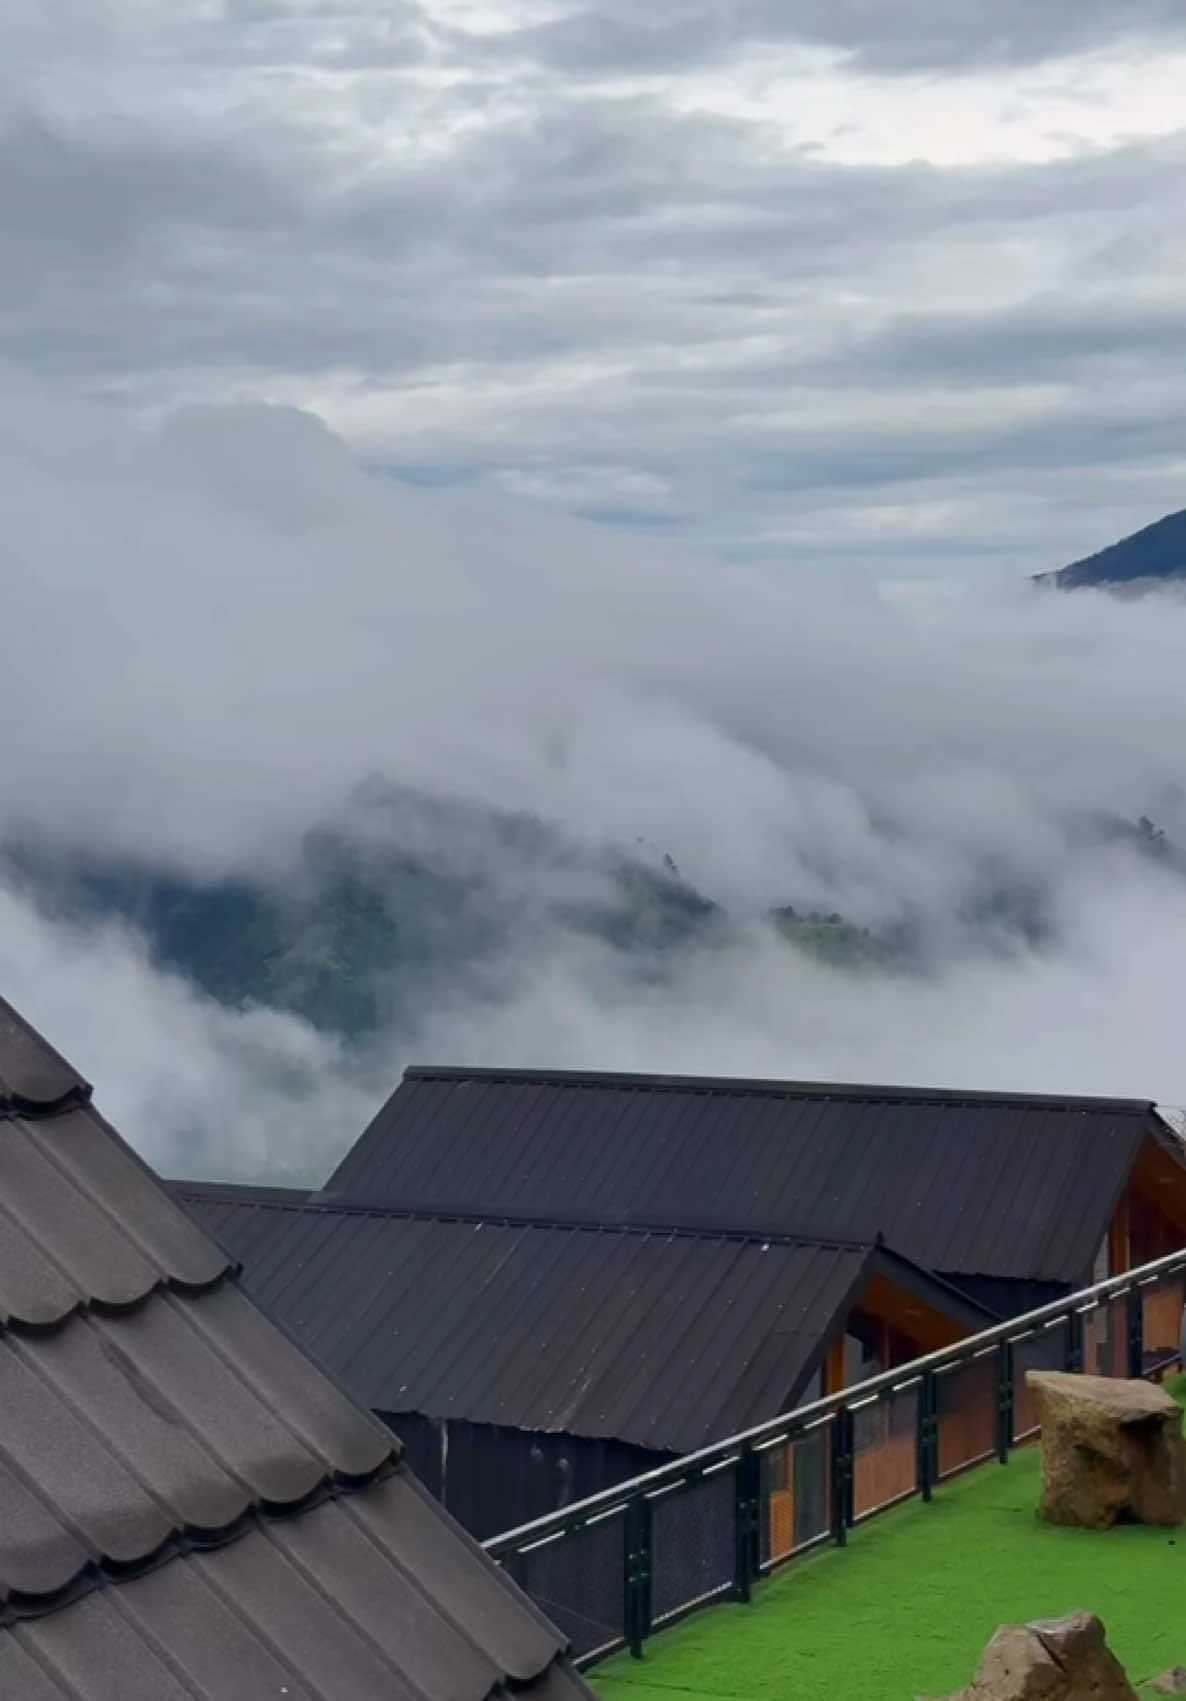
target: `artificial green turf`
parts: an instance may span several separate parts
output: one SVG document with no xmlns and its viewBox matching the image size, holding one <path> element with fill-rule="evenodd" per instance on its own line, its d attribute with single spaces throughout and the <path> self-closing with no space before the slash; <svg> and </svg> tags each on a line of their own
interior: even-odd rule
<svg viewBox="0 0 1186 1701">
<path fill-rule="evenodd" d="M 1186 1526 L 1179 1532 L 1131 1525 L 1100 1533 L 1044 1526 L 1035 1517 L 1039 1485 L 1039 1453 L 1032 1447 L 1015 1454 L 1008 1466 L 986 1465 L 938 1490 L 932 1503 L 910 1502 L 853 1530 L 846 1549 L 828 1549 L 795 1563 L 759 1587 L 750 1606 L 727 1604 L 704 1611 L 650 1638 L 641 1663 L 620 1655 L 588 1674 L 603 1701 L 671 1701 L 672 1694 L 732 1701 L 788 1701 L 799 1696 L 838 1701 L 942 1696 L 968 1683 L 986 1642 L 998 1626 L 1085 1608 L 1102 1616 L 1113 1649 L 1138 1685 L 1174 1664 L 1186 1664 Z"/>
</svg>

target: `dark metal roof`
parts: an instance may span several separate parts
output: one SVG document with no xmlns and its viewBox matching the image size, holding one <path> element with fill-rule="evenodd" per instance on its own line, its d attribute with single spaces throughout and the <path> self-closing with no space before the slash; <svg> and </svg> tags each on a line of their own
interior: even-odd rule
<svg viewBox="0 0 1186 1701">
<path fill-rule="evenodd" d="M 988 1313 L 878 1248 L 460 1218 L 419 1218 L 396 1212 L 277 1202 L 275 1194 L 178 1184 L 178 1193 L 242 1261 L 249 1290 L 363 1401 L 376 1409 L 621 1440 L 662 1450 L 687 1451 L 776 1413 L 790 1402 L 869 1276 L 878 1269 L 971 1329 L 984 1325 Z"/>
<path fill-rule="evenodd" d="M 870 1241 L 879 1235 L 905 1257 L 932 1271 L 1069 1283 L 1085 1278 L 1144 1137 L 1167 1138 L 1153 1105 L 1142 1101 L 687 1078 L 411 1068 L 398 1089 L 343 1160 L 321 1195 L 417 1209 L 561 1217 L 575 1208 L 609 1225 L 673 1223 L 711 1229 Z"/>
<path fill-rule="evenodd" d="M 403 1465 L 396 1439 L 309 1360 L 239 1289 L 236 1268 L 91 1107 L 89 1087 L 0 1002 L 0 1693 L 6 1701 L 246 1701 L 283 1695 L 308 1701 L 372 1701 L 379 1695 L 426 1701 L 483 1701 L 514 1686 L 536 1701 L 571 1701 L 588 1694 L 563 1657 L 560 1636 L 440 1510 Z"/>
</svg>

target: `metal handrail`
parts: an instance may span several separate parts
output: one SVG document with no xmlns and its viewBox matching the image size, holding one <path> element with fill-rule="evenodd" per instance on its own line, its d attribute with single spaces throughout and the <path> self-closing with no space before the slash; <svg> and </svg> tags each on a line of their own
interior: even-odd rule
<svg viewBox="0 0 1186 1701">
<path fill-rule="evenodd" d="M 907 1388 L 927 1375 L 968 1362 L 1005 1343 L 1013 1345 L 1052 1325 L 1069 1320 L 1163 1277 L 1186 1269 L 1186 1248 L 1119 1275 L 1110 1278 L 902 1365 L 771 1419 L 489 1539 L 481 1545 L 494 1560 L 534 1550 L 626 1510 L 638 1498 L 650 1499 L 728 1467 L 744 1454 L 763 1451 L 830 1420 L 836 1413 Z"/>
</svg>

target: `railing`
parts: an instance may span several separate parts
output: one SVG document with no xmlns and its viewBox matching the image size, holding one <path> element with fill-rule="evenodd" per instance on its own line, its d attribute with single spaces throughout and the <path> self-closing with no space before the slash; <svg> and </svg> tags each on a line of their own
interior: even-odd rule
<svg viewBox="0 0 1186 1701">
<path fill-rule="evenodd" d="M 1023 1372 L 1040 1367 L 1125 1377 L 1157 1376 L 1179 1360 L 1186 1270 L 1184 1249 L 774 1419 L 489 1540 L 483 1546 L 567 1634 L 582 1667 L 625 1646 L 638 1658 L 648 1634 L 692 1611 L 725 1598 L 749 1601 L 754 1581 L 822 1544 L 844 1545 L 851 1526 L 915 1494 L 928 1501 L 938 1482 L 987 1459 L 1008 1460 L 1011 1449 L 1038 1431 Z"/>
</svg>

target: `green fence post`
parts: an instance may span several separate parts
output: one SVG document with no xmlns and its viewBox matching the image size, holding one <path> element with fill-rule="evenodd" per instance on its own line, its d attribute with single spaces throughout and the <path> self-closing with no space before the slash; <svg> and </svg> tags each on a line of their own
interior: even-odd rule
<svg viewBox="0 0 1186 1701">
<path fill-rule="evenodd" d="M 928 1371 L 923 1373 L 919 1384 L 917 1402 L 917 1483 L 922 1499 L 930 1502 L 937 1473 L 938 1401 L 936 1374 Z"/>
<path fill-rule="evenodd" d="M 1130 1289 L 1126 1297 L 1127 1329 L 1127 1374 L 1130 1379 L 1140 1379 L 1144 1372 L 1144 1341 L 1143 1292 L 1138 1286 Z"/>
<path fill-rule="evenodd" d="M 1081 1373 L 1084 1368 L 1085 1336 L 1084 1319 L 1082 1311 L 1074 1310 L 1067 1319 L 1066 1355 L 1065 1364 L 1066 1371 L 1070 1373 Z"/>
<path fill-rule="evenodd" d="M 1007 1341 L 1002 1341 L 998 1344 L 996 1382 L 997 1396 L 996 1427 L 997 1457 L 1001 1464 L 1007 1464 L 1013 1438 L 1014 1408 L 1014 1356 L 1012 1344 Z"/>
<path fill-rule="evenodd" d="M 836 1545 L 845 1545 L 849 1528 L 853 1520 L 853 1413 L 843 1405 L 834 1412 L 831 1437 L 831 1473 L 832 1532 Z"/>
<path fill-rule="evenodd" d="M 736 1597 L 743 1602 L 750 1602 L 753 1584 L 760 1568 L 761 1463 L 758 1454 L 748 1445 L 743 1448 L 734 1468 L 735 1574 L 734 1584 Z"/>
<path fill-rule="evenodd" d="M 627 1505 L 624 1534 L 624 1633 L 631 1655 L 637 1659 L 642 1657 L 642 1644 L 651 1627 L 652 1507 L 645 1495 L 636 1495 Z"/>
</svg>

